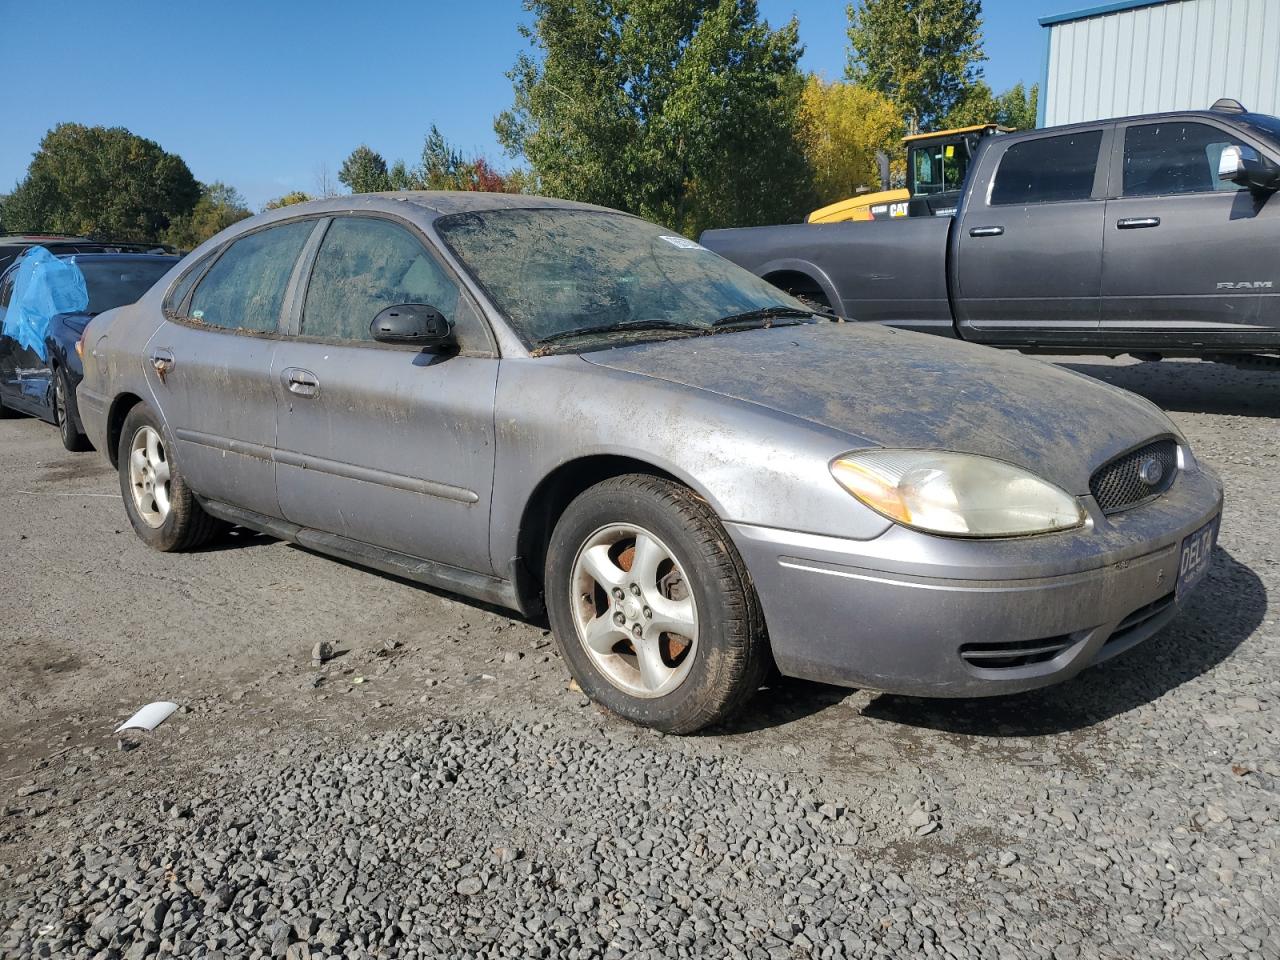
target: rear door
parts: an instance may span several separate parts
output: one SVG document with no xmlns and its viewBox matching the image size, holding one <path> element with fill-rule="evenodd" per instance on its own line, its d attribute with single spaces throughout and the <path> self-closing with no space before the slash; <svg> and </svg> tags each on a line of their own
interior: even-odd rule
<svg viewBox="0 0 1280 960">
<path fill-rule="evenodd" d="M 1229 145 L 1251 146 L 1230 128 L 1207 119 L 1174 117 L 1150 122 L 1134 121 L 1118 127 L 1115 166 L 1116 196 L 1106 203 L 1102 326 L 1108 340 L 1129 345 L 1196 345 L 1239 334 L 1260 333 L 1260 306 L 1267 283 L 1280 288 L 1276 251 L 1280 248 L 1280 202 L 1271 194 L 1258 194 L 1216 176 L 1222 150 Z"/>
<path fill-rule="evenodd" d="M 488 525 L 494 465 L 494 407 L 498 361 L 479 313 L 414 225 L 374 215 L 335 216 L 316 252 L 308 286 L 292 326 L 296 334 L 279 347 L 274 383 L 278 413 L 278 489 L 283 516 L 293 523 L 404 554 L 486 574 L 493 572 L 488 549 Z M 370 336 L 370 323 L 383 308 L 402 303 L 429 303 L 454 322 L 461 348 L 429 353 L 412 346 L 376 344 Z"/>
<path fill-rule="evenodd" d="M 1107 125 L 1036 138 L 992 141 L 980 162 L 958 224 L 953 248 L 955 309 L 966 338 L 986 342 L 1046 343 L 1071 342 L 1096 333 L 1099 321 L 1102 260 L 1102 236 L 1107 170 L 1099 161 L 1109 143 L 1111 128 Z"/>
<path fill-rule="evenodd" d="M 276 492 L 274 455 L 276 416 L 272 364 L 283 333 L 282 318 L 292 290 L 300 283 L 295 275 L 302 251 L 319 222 L 312 218 L 273 225 L 239 237 L 210 260 L 200 262 L 180 278 L 168 300 L 168 318 L 148 343 L 144 358 L 148 381 L 176 448 L 176 459 L 194 490 L 202 496 L 273 517 L 281 516 Z"/>
</svg>

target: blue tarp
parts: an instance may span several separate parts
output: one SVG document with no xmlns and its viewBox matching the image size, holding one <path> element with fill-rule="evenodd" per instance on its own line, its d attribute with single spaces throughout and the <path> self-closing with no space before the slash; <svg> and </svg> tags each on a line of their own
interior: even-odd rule
<svg viewBox="0 0 1280 960">
<path fill-rule="evenodd" d="M 4 315 L 0 332 L 35 352 L 43 360 L 48 360 L 45 342 L 51 320 L 58 314 L 84 312 L 88 305 L 88 294 L 83 274 L 72 258 L 61 260 L 41 246 L 34 246 L 27 251 L 19 265 L 9 306 Z"/>
</svg>

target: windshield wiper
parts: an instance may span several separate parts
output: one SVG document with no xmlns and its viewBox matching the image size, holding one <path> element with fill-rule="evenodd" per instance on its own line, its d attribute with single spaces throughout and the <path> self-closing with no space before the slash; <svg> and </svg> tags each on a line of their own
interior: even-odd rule
<svg viewBox="0 0 1280 960">
<path fill-rule="evenodd" d="M 813 317 L 813 311 L 787 307 L 766 307 L 721 317 L 713 323 L 714 328 L 736 324 L 787 318 L 801 319 Z"/>
<path fill-rule="evenodd" d="M 699 327 L 665 320 L 637 320 L 611 324 L 604 324 L 560 331 L 538 339 L 537 343 L 545 343 L 577 337 L 618 332 L 649 330 L 670 330 L 699 333 Z"/>
</svg>

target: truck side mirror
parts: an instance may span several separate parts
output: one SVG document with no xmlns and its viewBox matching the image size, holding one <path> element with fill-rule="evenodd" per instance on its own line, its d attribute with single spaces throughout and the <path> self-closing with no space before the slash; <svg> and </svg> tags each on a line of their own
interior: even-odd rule
<svg viewBox="0 0 1280 960">
<path fill-rule="evenodd" d="M 1280 188 L 1280 167 L 1263 157 L 1250 147 L 1238 145 L 1229 145 L 1223 149 L 1219 159 L 1218 176 L 1220 180 L 1229 181 L 1258 191 L 1273 192 Z"/>
</svg>

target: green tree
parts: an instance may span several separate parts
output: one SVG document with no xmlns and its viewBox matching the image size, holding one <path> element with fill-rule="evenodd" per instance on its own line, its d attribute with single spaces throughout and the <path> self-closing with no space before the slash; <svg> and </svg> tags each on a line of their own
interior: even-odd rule
<svg viewBox="0 0 1280 960">
<path fill-rule="evenodd" d="M 1034 129 L 1037 125 L 1037 116 L 1039 87 L 1033 84 L 1028 91 L 1021 82 L 997 96 L 985 82 L 979 81 L 967 92 L 965 98 L 946 116 L 943 126 L 956 127 L 982 123 L 994 122 L 1017 129 Z"/>
<path fill-rule="evenodd" d="M 986 58 L 982 48 L 981 0 L 861 0 L 848 6 L 850 50 L 845 76 L 879 91 L 895 103 L 911 132 L 939 128 L 940 121 L 952 112 L 982 76 L 980 64 Z"/>
<path fill-rule="evenodd" d="M 498 137 L 510 154 L 525 156 L 542 189 L 550 194 L 622 208 L 693 234 L 707 227 L 794 219 L 811 205 L 810 174 L 796 134 L 804 78 L 796 68 L 801 51 L 795 19 L 776 31 L 760 18 L 755 0 L 625 0 L 584 4 L 574 0 L 524 0 L 534 25 L 520 28 L 535 50 L 520 56 L 511 72 L 515 104 L 494 121 Z"/>
<path fill-rule="evenodd" d="M 46 132 L 23 180 L 15 188 L 6 204 L 5 227 L 15 231 L 70 233 L 125 240 L 157 241 L 174 220 L 190 214 L 201 196 L 201 188 L 182 158 L 164 151 L 156 142 L 138 136 L 122 127 L 111 128 L 63 123 Z"/>
<path fill-rule="evenodd" d="M 385 191 L 392 188 L 388 173 L 386 162 L 382 156 L 362 143 L 344 161 L 338 173 L 338 180 L 346 186 L 354 193 L 365 193 Z"/>
<path fill-rule="evenodd" d="M 879 190 L 879 166 L 877 154 L 882 151 L 892 156 L 900 152 L 899 140 L 902 135 L 902 122 L 894 104 L 878 92 L 857 85 L 839 82 L 825 83 L 816 75 L 809 78 L 804 92 L 800 114 L 800 139 L 813 174 L 816 204 L 823 205 L 850 197 L 861 187 Z"/>
<path fill-rule="evenodd" d="M 267 202 L 264 207 L 264 211 L 277 209 L 295 204 L 307 202 L 313 199 L 310 195 L 302 191 L 295 190 L 273 199 Z"/>
<path fill-rule="evenodd" d="M 234 188 L 222 182 L 214 182 L 203 186 L 201 196 L 190 214 L 177 217 L 162 235 L 164 241 L 183 250 L 190 250 L 227 227 L 252 215 L 242 195 Z"/>
</svg>

